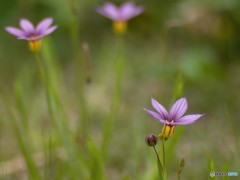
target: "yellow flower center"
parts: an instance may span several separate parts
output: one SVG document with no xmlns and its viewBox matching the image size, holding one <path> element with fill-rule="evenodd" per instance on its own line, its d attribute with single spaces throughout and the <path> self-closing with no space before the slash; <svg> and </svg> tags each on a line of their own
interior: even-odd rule
<svg viewBox="0 0 240 180">
<path fill-rule="evenodd" d="M 29 41 L 29 49 L 34 53 L 38 53 L 40 49 L 41 45 L 41 40 L 36 40 L 32 41 Z"/>
<path fill-rule="evenodd" d="M 166 140 L 171 136 L 173 135 L 175 128 L 174 124 L 173 126 L 173 121 L 170 122 L 166 121 L 166 123 L 163 128 L 162 131 L 162 133 L 160 135 L 160 139 L 164 138 Z"/>
<path fill-rule="evenodd" d="M 114 21 L 113 24 L 114 31 L 117 35 L 121 35 L 125 33 L 127 28 L 127 24 L 126 21 Z"/>
</svg>

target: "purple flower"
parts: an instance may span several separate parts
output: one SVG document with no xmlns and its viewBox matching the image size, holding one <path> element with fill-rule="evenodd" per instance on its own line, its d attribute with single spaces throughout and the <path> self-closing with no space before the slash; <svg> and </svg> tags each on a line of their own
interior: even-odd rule
<svg viewBox="0 0 240 180">
<path fill-rule="evenodd" d="M 18 39 L 20 39 L 30 41 L 35 41 L 39 40 L 45 36 L 53 32 L 57 27 L 58 26 L 51 26 L 53 19 L 51 18 L 47 18 L 43 20 L 36 26 L 36 29 L 34 26 L 29 20 L 25 19 L 21 19 L 20 21 L 20 25 L 21 29 L 20 29 L 13 27 L 5 27 L 6 31 L 13 35 L 18 37 Z"/>
<path fill-rule="evenodd" d="M 113 4 L 108 2 L 109 3 L 105 3 L 102 7 L 97 7 L 97 11 L 104 16 L 112 20 L 113 20 L 113 26 L 114 30 L 117 35 L 121 35 L 124 34 L 127 28 L 127 24 L 126 22 L 130 19 L 142 13 L 143 9 L 142 7 L 136 7 L 134 3 L 130 2 L 127 2 L 118 7 Z"/>
<path fill-rule="evenodd" d="M 134 3 L 130 2 L 127 2 L 123 4 L 119 7 L 118 7 L 113 4 L 109 2 L 107 3 L 105 3 L 102 7 L 98 7 L 97 10 L 99 13 L 107 17 L 108 18 L 112 19 L 114 21 L 126 21 L 142 13 L 143 9 L 142 7 L 136 7 Z"/>
<path fill-rule="evenodd" d="M 162 133 L 163 138 L 167 138 L 173 134 L 175 126 L 178 125 L 186 125 L 194 123 L 197 120 L 202 116 L 204 115 L 202 114 L 192 114 L 183 116 L 187 110 L 188 106 L 188 104 L 186 98 L 181 98 L 174 103 L 171 108 L 169 114 L 167 111 L 163 106 L 154 99 L 152 97 L 151 101 L 152 105 L 157 112 L 152 111 L 145 108 L 143 109 L 154 118 L 161 122 L 164 126 Z"/>
</svg>

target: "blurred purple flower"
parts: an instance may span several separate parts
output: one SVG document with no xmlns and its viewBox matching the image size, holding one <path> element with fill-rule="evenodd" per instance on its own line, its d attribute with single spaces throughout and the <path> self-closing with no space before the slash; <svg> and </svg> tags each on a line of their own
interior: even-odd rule
<svg viewBox="0 0 240 180">
<path fill-rule="evenodd" d="M 55 24 L 55 26 L 51 26 L 53 19 L 51 18 L 47 18 L 43 20 L 36 26 L 36 29 L 34 26 L 29 20 L 25 19 L 21 19 L 20 21 L 20 25 L 21 29 L 20 29 L 13 27 L 5 27 L 6 31 L 13 35 L 18 37 L 18 39 L 30 41 L 35 41 L 39 40 L 45 36 L 53 32 L 57 27 Z"/>
<path fill-rule="evenodd" d="M 136 7 L 134 3 L 130 2 L 127 2 L 123 4 L 119 7 L 109 2 L 107 2 L 101 7 L 97 7 L 97 11 L 104 16 L 105 16 L 108 18 L 113 20 L 114 21 L 126 21 L 142 13 L 143 9 L 140 5 L 140 7 Z"/>
<path fill-rule="evenodd" d="M 151 101 L 152 105 L 157 112 L 152 111 L 145 108 L 144 109 L 146 112 L 163 124 L 164 124 L 164 127 L 162 132 L 162 136 L 165 138 L 167 138 L 173 134 L 175 126 L 178 125 L 186 125 L 194 123 L 197 120 L 202 116 L 204 115 L 202 114 L 192 114 L 183 116 L 186 111 L 187 111 L 188 105 L 186 98 L 181 98 L 174 103 L 171 108 L 169 114 L 167 111 L 163 106 L 154 99 L 152 97 Z"/>
</svg>

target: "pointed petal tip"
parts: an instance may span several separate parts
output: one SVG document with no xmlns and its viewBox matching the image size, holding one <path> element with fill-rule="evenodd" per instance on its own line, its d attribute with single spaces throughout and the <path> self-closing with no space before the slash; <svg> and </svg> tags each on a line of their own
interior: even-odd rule
<svg viewBox="0 0 240 180">
<path fill-rule="evenodd" d="M 186 97 L 182 97 L 177 100 L 187 101 Z"/>
<path fill-rule="evenodd" d="M 151 102 L 155 101 L 157 100 L 151 97 Z"/>
<path fill-rule="evenodd" d="M 51 17 L 47 17 L 42 20 L 52 20 L 53 22 L 53 18 Z"/>
<path fill-rule="evenodd" d="M 154 107 L 155 104 L 159 104 L 159 103 L 155 98 L 151 98 L 151 103 Z"/>
<path fill-rule="evenodd" d="M 149 109 L 143 108 L 144 111 L 147 111 Z"/>
<path fill-rule="evenodd" d="M 155 112 L 148 109 L 144 108 L 145 111 L 155 119 L 164 124 L 165 122 L 160 116 L 159 114 Z"/>
<path fill-rule="evenodd" d="M 40 24 L 41 22 L 50 21 L 52 23 L 53 22 L 53 18 L 51 17 L 47 17 L 45 18 L 38 23 Z"/>
<path fill-rule="evenodd" d="M 182 118 L 175 122 L 173 122 L 177 125 L 185 125 L 192 124 L 204 115 L 205 114 L 192 114 L 184 116 Z"/>
<path fill-rule="evenodd" d="M 9 33 L 15 36 L 20 37 L 25 37 L 25 35 L 24 31 L 23 31 L 20 29 L 14 27 L 8 26 L 9 27 L 5 27 L 5 30 Z"/>
<path fill-rule="evenodd" d="M 32 24 L 33 23 L 28 20 L 29 19 L 22 18 L 20 20 L 20 27 L 27 33 L 32 33 L 34 30 L 34 25 Z"/>
<path fill-rule="evenodd" d="M 186 98 L 184 97 L 182 98 L 181 98 L 175 101 L 175 102 L 172 106 L 170 110 L 170 119 L 174 119 L 175 120 L 179 119 L 184 115 L 188 108 L 188 103 Z"/>
</svg>

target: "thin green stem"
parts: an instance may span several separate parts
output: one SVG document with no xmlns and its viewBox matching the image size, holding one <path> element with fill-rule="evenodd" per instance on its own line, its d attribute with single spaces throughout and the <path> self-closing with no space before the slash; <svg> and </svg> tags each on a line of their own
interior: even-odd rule
<svg viewBox="0 0 240 180">
<path fill-rule="evenodd" d="M 115 81 L 113 95 L 112 100 L 112 104 L 110 113 L 106 119 L 105 118 L 104 125 L 103 134 L 102 153 L 104 158 L 104 160 L 107 153 L 107 150 L 109 142 L 111 138 L 112 132 L 114 127 L 115 119 L 116 119 L 120 104 L 121 91 L 122 87 L 123 72 L 124 72 L 125 61 L 123 49 L 123 39 L 121 38 L 119 38 L 117 42 L 118 43 L 117 45 L 119 52 L 118 61 L 117 59 L 116 68 Z"/>
<path fill-rule="evenodd" d="M 3 98 L 3 102 L 5 103 L 6 111 L 9 117 L 9 121 L 8 122 L 13 130 L 14 134 L 15 132 L 16 139 L 20 149 L 21 153 L 23 154 L 27 169 L 28 169 L 28 178 L 31 180 L 39 180 L 42 178 L 39 170 L 36 163 L 31 151 L 32 150 L 31 137 L 30 139 L 28 135 L 26 135 L 24 128 L 23 128 L 21 123 L 19 122 L 18 121 L 14 114 L 11 104 L 9 104 L 9 100 L 5 94 L 4 92 L 4 94 L 0 94 L 1 98 Z"/>
<path fill-rule="evenodd" d="M 78 129 L 81 133 L 80 135 L 84 146 L 85 143 L 84 138 L 85 140 L 88 135 L 89 127 L 89 116 L 88 105 L 85 94 L 85 80 L 84 67 L 85 63 L 83 59 L 82 54 L 80 43 L 80 38 L 79 33 L 80 35 L 80 30 L 78 20 L 79 22 L 78 13 L 78 8 L 77 1 L 75 0 L 68 0 L 68 3 L 71 11 L 72 17 L 71 30 L 71 38 L 72 40 L 74 57 L 76 61 L 77 73 L 77 78 L 78 78 L 76 83 L 77 85 L 77 94 L 79 102 L 79 107 L 80 115 L 79 120 Z"/>
<path fill-rule="evenodd" d="M 41 55 L 37 53 L 33 54 L 35 55 L 35 60 L 38 68 L 39 74 L 39 76 L 42 81 L 45 91 L 45 93 L 47 101 L 48 109 L 51 116 L 52 116 L 52 110 L 51 101 L 49 86 L 48 77 L 47 79 L 46 74 L 44 66 L 40 56 Z"/>
<path fill-rule="evenodd" d="M 69 158 L 68 167 L 70 172 L 71 178 L 72 179 L 77 179 L 78 175 L 84 172 L 79 169 L 79 167 L 83 165 L 81 164 L 84 158 L 79 152 L 73 137 L 69 126 L 67 117 L 65 113 L 64 109 L 59 97 L 56 89 L 51 81 L 51 76 L 46 76 L 49 75 L 47 68 L 46 69 L 39 55 L 36 54 L 35 57 L 38 67 L 41 80 L 42 79 L 45 90 L 48 108 L 49 110 L 50 116 L 54 125 L 56 125 L 57 130 L 61 138 L 63 144 L 66 149 Z M 51 133 L 51 128 L 50 131 Z"/>
<path fill-rule="evenodd" d="M 71 36 L 74 48 L 74 51 L 77 52 L 78 52 L 79 48 L 79 39 L 80 41 L 79 35 L 80 33 L 79 32 L 78 15 L 77 3 L 76 0 L 68 0 L 68 3 L 72 14 L 72 18 L 71 29 L 70 28 L 71 32 Z"/>
<path fill-rule="evenodd" d="M 178 158 L 177 160 L 177 174 L 178 180 L 180 180 L 181 179 L 180 174 L 181 173 L 180 170 L 180 164 Z"/>
<path fill-rule="evenodd" d="M 160 158 L 156 150 L 155 146 L 153 146 L 154 151 L 156 155 L 158 164 L 160 165 L 161 169 L 158 168 L 159 172 L 160 170 L 159 175 L 162 176 L 163 168 Z"/>
<path fill-rule="evenodd" d="M 45 80 L 46 82 L 45 72 L 44 71 L 44 67 L 39 54 L 37 53 L 34 54 L 36 63 L 38 68 L 39 74 L 40 77 L 44 84 L 45 85 L 46 85 L 45 82 L 46 84 Z"/>
<path fill-rule="evenodd" d="M 177 174 L 178 174 L 178 180 L 181 180 L 179 171 Z"/>
<path fill-rule="evenodd" d="M 162 144 L 163 158 L 163 170 L 165 171 L 166 164 L 164 163 L 166 162 L 165 159 L 165 148 L 164 139 L 162 139 Z"/>
<path fill-rule="evenodd" d="M 162 149 L 163 153 L 162 151 L 163 155 L 162 153 L 163 157 L 163 179 L 166 180 L 166 158 L 165 147 L 164 138 L 162 138 Z"/>
</svg>

